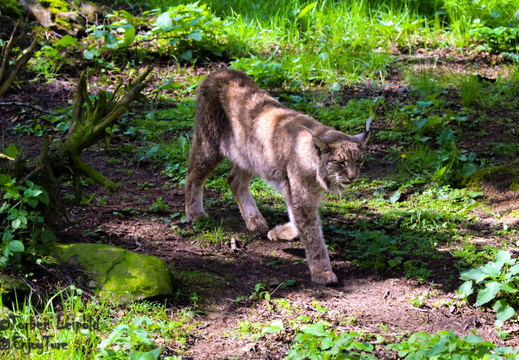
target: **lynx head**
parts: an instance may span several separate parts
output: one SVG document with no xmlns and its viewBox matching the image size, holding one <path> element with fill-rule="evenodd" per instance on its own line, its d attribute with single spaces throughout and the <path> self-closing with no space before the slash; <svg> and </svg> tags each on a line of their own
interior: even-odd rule
<svg viewBox="0 0 519 360">
<path fill-rule="evenodd" d="M 367 119 L 366 127 L 366 131 L 357 135 L 348 135 L 338 131 L 331 132 L 322 137 L 316 136 L 311 130 L 307 129 L 311 134 L 314 144 L 318 150 L 319 156 L 319 181 L 324 188 L 329 192 L 339 194 L 343 192 L 347 186 L 360 177 L 360 169 L 364 162 L 364 147 L 369 137 L 369 129 L 372 118 Z"/>
</svg>

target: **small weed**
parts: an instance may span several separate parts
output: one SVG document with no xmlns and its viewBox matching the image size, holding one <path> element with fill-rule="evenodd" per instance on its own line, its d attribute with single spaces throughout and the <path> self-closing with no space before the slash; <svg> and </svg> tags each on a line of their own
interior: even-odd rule
<svg viewBox="0 0 519 360">
<path fill-rule="evenodd" d="M 165 203 L 162 196 L 156 198 L 154 203 L 149 207 L 149 211 L 156 212 L 167 212 L 169 209 L 169 205 Z"/>
</svg>

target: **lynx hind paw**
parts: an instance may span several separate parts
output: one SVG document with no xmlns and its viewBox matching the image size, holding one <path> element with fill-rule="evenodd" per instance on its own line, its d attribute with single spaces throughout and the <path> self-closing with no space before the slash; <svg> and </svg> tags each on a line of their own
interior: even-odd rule
<svg viewBox="0 0 519 360">
<path fill-rule="evenodd" d="M 336 275 L 331 271 L 323 271 L 325 272 L 312 273 L 312 282 L 316 283 L 320 285 L 334 285 L 338 283 L 338 280 Z"/>
<path fill-rule="evenodd" d="M 298 235 L 297 231 L 290 225 L 286 224 L 284 225 L 279 225 L 270 230 L 267 235 L 268 239 L 272 241 L 283 240 L 294 240 Z"/>
</svg>

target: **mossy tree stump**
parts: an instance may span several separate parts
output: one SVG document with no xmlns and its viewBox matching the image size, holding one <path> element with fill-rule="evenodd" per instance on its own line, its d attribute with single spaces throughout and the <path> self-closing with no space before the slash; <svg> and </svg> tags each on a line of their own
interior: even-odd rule
<svg viewBox="0 0 519 360">
<path fill-rule="evenodd" d="M 107 128 L 112 127 L 127 110 L 130 104 L 141 97 L 141 91 L 148 86 L 151 79 L 150 74 L 153 68 L 149 66 L 124 88 L 121 83 L 114 93 L 102 90 L 94 97 L 89 97 L 86 74 L 82 73 L 79 80 L 72 115 L 71 124 L 67 133 L 60 140 L 50 143 L 49 139 L 45 138 L 42 155 L 29 159 L 26 155 L 18 155 L 11 165 L 11 173 L 21 181 L 30 180 L 44 187 L 50 195 L 51 203 L 45 216 L 47 223 L 54 223 L 57 215 L 62 209 L 58 189 L 60 176 L 64 174 L 72 175 L 75 198 L 77 203 L 81 202 L 83 189 L 81 178 L 86 177 L 92 179 L 102 185 L 110 192 L 116 191 L 120 187 L 93 168 L 81 158 L 82 151 L 108 136 Z"/>
</svg>

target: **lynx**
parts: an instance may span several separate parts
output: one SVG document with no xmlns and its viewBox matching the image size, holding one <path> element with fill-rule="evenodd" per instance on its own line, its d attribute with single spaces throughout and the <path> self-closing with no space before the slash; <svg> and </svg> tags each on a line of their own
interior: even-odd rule
<svg viewBox="0 0 519 360">
<path fill-rule="evenodd" d="M 319 207 L 325 192 L 341 193 L 358 177 L 364 160 L 363 149 L 368 139 L 371 117 L 366 124 L 366 131 L 357 135 L 347 135 L 323 124 L 308 116 L 284 106 L 260 87 L 247 75 L 239 71 L 224 69 L 211 74 L 201 82 L 198 93 L 193 137 L 185 188 L 187 220 L 193 222 L 206 215 L 203 206 L 203 187 L 208 176 L 224 158 L 229 158 L 234 164 L 227 180 L 248 229 L 267 236 L 270 240 L 292 240 L 298 237 L 302 240 L 313 282 L 324 285 L 337 284 L 337 278 L 332 270 L 328 252 L 324 242 L 319 212 Z M 249 188 L 252 178 L 258 175 L 279 190 L 284 196 L 290 221 L 283 225 L 279 225 L 270 230 L 251 195 Z"/>
</svg>

